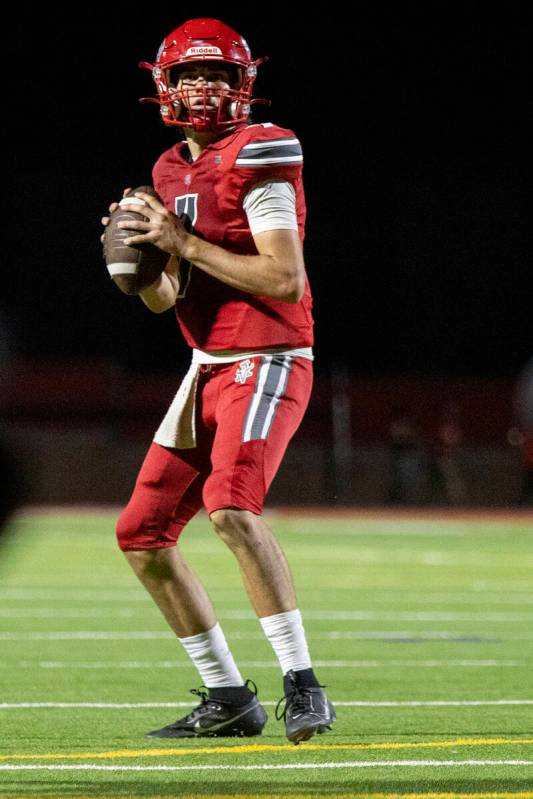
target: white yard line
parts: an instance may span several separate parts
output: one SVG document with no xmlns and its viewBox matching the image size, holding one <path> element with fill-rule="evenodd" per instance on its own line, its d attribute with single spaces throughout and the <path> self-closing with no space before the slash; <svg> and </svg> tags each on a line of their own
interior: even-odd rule
<svg viewBox="0 0 533 799">
<path fill-rule="evenodd" d="M 317 640 L 382 640 L 400 641 L 404 639 L 415 639 L 421 641 L 448 640 L 454 642 L 462 642 L 469 639 L 481 643 L 493 643 L 502 640 L 533 640 L 533 632 L 520 633 L 505 631 L 501 632 L 483 631 L 447 631 L 422 629 L 420 630 L 383 630 L 343 631 L 337 630 L 322 632 L 308 632 L 307 638 Z M 118 640 L 176 640 L 176 636 L 172 632 L 147 630 L 133 631 L 90 631 L 46 631 L 0 632 L 0 641 L 61 640 L 113 641 Z M 227 639 L 244 640 L 266 640 L 263 632 L 226 631 Z"/>
<path fill-rule="evenodd" d="M 531 665 L 531 661 L 523 660 L 501 660 L 497 659 L 471 660 L 464 659 L 436 660 L 327 660 L 315 659 L 313 663 L 315 667 L 340 668 L 395 668 L 399 667 L 422 668 L 440 668 L 444 667 L 457 668 L 477 668 L 494 667 L 498 668 L 515 667 L 527 667 Z M 191 668 L 190 661 L 167 660 L 153 661 L 57 661 L 49 660 L 35 661 L 20 660 L 22 661 L 0 661 L 0 668 L 11 669 L 15 666 L 19 668 L 68 669 L 162 669 Z M 241 660 L 238 665 L 248 668 L 279 668 L 279 663 L 274 660 L 265 661 L 261 660 Z"/>
<path fill-rule="evenodd" d="M 306 636 L 330 640 L 387 640 L 400 642 L 404 639 L 413 639 L 417 641 L 436 641 L 467 642 L 472 641 L 482 643 L 489 643 L 498 642 L 502 637 L 506 640 L 513 639 L 523 640 L 523 634 L 503 633 L 491 633 L 475 631 L 471 632 L 459 631 L 441 631 L 411 630 L 409 631 L 332 631 L 321 634 L 309 634 Z M 232 637 L 232 633 L 228 633 L 228 637 Z M 533 633 L 528 637 L 533 638 Z"/>
<path fill-rule="evenodd" d="M 387 611 L 361 609 L 347 611 L 303 610 L 304 620 L 325 621 L 467 621 L 518 622 L 533 621 L 533 612 L 512 612 L 498 611 L 490 612 L 454 611 L 413 611 L 409 610 Z M 134 608 L 57 608 L 51 607 L 29 608 L 0 608 L 0 617 L 9 618 L 44 619 L 55 618 L 75 619 L 80 618 L 129 618 L 141 615 L 156 616 L 155 607 L 150 606 L 140 611 Z M 221 619 L 257 622 L 257 617 L 252 611 L 244 609 L 222 610 L 217 614 Z"/>
<path fill-rule="evenodd" d="M 373 529 L 336 529 L 331 532 L 331 538 L 341 537 L 358 538 L 362 537 L 371 539 L 375 537 L 438 538 L 460 537 L 471 536 L 476 534 L 471 528 L 467 527 L 453 529 L 440 527 L 433 530 L 428 527 L 424 529 L 389 527 L 381 527 Z M 284 536 L 294 535 L 303 538 L 310 536 L 320 536 L 324 539 L 324 526 L 314 527 L 306 523 L 305 529 L 300 530 L 287 528 L 283 531 Z M 495 530 L 491 530 L 492 536 L 499 533 Z M 502 535 L 510 535 L 507 530 Z"/>
<path fill-rule="evenodd" d="M 121 632 L 95 631 L 60 631 L 56 632 L 0 632 L 0 640 L 20 641 L 31 640 L 94 640 L 98 641 L 107 640 L 166 640 L 170 639 L 177 640 L 176 635 L 170 632 L 144 631 Z"/>
<path fill-rule="evenodd" d="M 533 704 L 533 699 L 502 699 L 500 700 L 417 700 L 395 701 L 335 701 L 335 707 L 391 708 L 416 707 L 484 707 L 528 706 Z M 25 709 L 121 709 L 167 708 L 190 707 L 196 703 L 192 702 L 154 702 L 132 703 L 80 702 L 75 703 L 63 702 L 38 702 L 0 703 L 0 710 Z M 262 705 L 273 706 L 277 704 L 277 700 L 261 700 Z"/>
<path fill-rule="evenodd" d="M 529 593 L 522 593 L 516 592 L 515 595 L 495 595 L 493 591 L 487 592 L 489 596 L 473 590 L 470 592 L 450 592 L 436 591 L 398 592 L 404 602 L 419 602 L 422 604 L 434 603 L 451 604 L 487 603 L 496 605 L 515 604 L 519 606 L 533 603 L 533 592 Z M 390 590 L 387 594 L 387 600 L 393 599 Z M 375 591 L 373 595 L 380 595 L 380 591 Z"/>
<path fill-rule="evenodd" d="M 112 602 L 121 601 L 153 603 L 150 595 L 139 589 L 109 588 L 74 589 L 68 588 L 54 588 L 40 589 L 16 587 L 12 588 L 1 588 L 0 593 L 0 600 L 31 601 L 37 600 L 48 601 L 93 601 Z"/>
<path fill-rule="evenodd" d="M 93 640 L 97 641 L 108 640 L 177 640 L 176 635 L 170 632 L 144 631 L 121 632 L 95 631 L 60 631 L 56 632 L 0 632 L 0 640 L 20 641 L 31 640 Z"/>
<path fill-rule="evenodd" d="M 373 610 L 362 609 L 350 611 L 303 611 L 304 620 L 327 621 L 357 621 L 376 620 L 389 621 L 393 620 L 424 621 L 480 621 L 511 622 L 521 622 L 533 620 L 533 613 L 524 612 L 520 613 L 494 612 L 445 612 L 432 611 L 428 612 L 422 611 L 399 611 L 385 612 Z M 218 614 L 221 618 L 244 621 L 248 619 L 257 620 L 252 611 L 244 610 L 226 610 Z"/>
<path fill-rule="evenodd" d="M 4 588 L 0 589 L 0 600 L 25 601 L 70 601 L 127 602 L 152 604 L 152 598 L 140 588 L 106 588 L 74 589 L 66 587 L 40 589 L 21 587 Z M 495 588 L 489 587 L 485 588 L 475 586 L 469 591 L 452 591 L 446 592 L 439 589 L 428 588 L 427 590 L 406 592 L 399 588 L 381 588 L 372 590 L 374 595 L 396 598 L 399 593 L 403 601 L 444 602 L 490 602 L 494 604 L 504 604 L 515 603 L 519 605 L 526 603 L 533 603 L 533 592 L 521 588 L 505 587 L 505 594 L 495 592 Z M 367 592 L 368 588 L 355 586 L 345 589 L 355 592 Z"/>
<path fill-rule="evenodd" d="M 0 765 L 0 770 L 7 771 L 30 770 L 69 771 L 79 771 L 88 770 L 108 772 L 158 772 L 222 770 L 251 771 L 305 769 L 369 768 L 414 767 L 430 768 L 497 766 L 533 766 L 533 760 L 453 760 L 449 761 L 429 760 L 412 760 L 386 761 L 365 761 L 310 763 L 267 764 L 245 765 L 201 764 L 185 766 L 167 766 L 163 765 L 149 766 L 111 766 L 92 764 L 44 765 Z"/>
<path fill-rule="evenodd" d="M 353 547 L 333 547 L 329 549 L 315 546 L 312 550 L 298 550 L 294 546 L 294 553 L 300 560 L 321 562 L 325 561 L 346 563 L 348 558 L 355 568 L 377 565 L 390 566 L 395 564 L 411 566 L 450 567 L 472 566 L 477 567 L 503 567 L 517 569 L 525 569 L 533 565 L 533 557 L 529 554 L 507 556 L 504 565 L 499 554 L 481 553 L 477 551 L 463 552 L 455 554 L 445 551 L 414 551 L 408 548 L 393 552 L 386 548 L 373 550 L 366 547 L 357 548 Z M 290 542 L 286 542 L 287 554 L 292 555 L 292 548 Z"/>
<path fill-rule="evenodd" d="M 136 597 L 116 595 L 104 599 L 100 595 L 84 598 L 67 594 L 63 596 L 18 597 L 10 595 L 2 598 L 0 591 L 0 616 L 9 617 L 22 617 L 34 614 L 43 616 L 67 613 L 72 617 L 119 615 L 129 616 L 146 613 L 155 607 L 150 595 Z M 400 602 L 405 606 L 405 612 L 434 612 L 430 606 L 439 605 L 443 606 L 443 612 L 454 612 L 454 608 L 464 606 L 468 610 L 459 612 L 478 612 L 475 606 L 483 606 L 483 612 L 515 613 L 516 610 L 529 612 L 533 601 L 533 594 L 497 595 L 488 596 L 476 592 L 451 594 L 422 592 L 409 594 L 402 591 L 372 591 L 373 599 L 377 606 L 383 605 L 386 611 L 388 605 L 396 606 Z M 235 612 L 249 612 L 244 608 L 235 607 L 236 602 L 222 598 L 216 604 L 222 613 Z M 342 590 L 351 591 L 350 605 L 358 605 L 357 590 L 362 596 L 363 603 L 367 600 L 368 589 L 358 589 L 354 587 L 343 587 Z M 40 600 L 53 603 L 47 606 L 33 605 Z M 329 612 L 318 607 L 315 611 L 311 607 L 308 612 Z M 236 596 L 241 592 L 232 589 Z M 91 608 L 86 608 L 86 603 L 91 603 Z M 302 604 L 306 606 L 308 601 L 306 598 Z M 313 593 L 308 589 L 307 594 Z"/>
<path fill-rule="evenodd" d="M 99 618 L 130 618 L 139 615 L 139 608 L 112 608 L 67 608 L 63 607 L 17 608 L 6 608 L 4 607 L 0 609 L 0 618 L 54 619 L 76 619 Z M 147 615 L 147 610 L 149 614 L 156 611 L 152 607 L 148 607 L 142 611 L 142 615 Z"/>
</svg>

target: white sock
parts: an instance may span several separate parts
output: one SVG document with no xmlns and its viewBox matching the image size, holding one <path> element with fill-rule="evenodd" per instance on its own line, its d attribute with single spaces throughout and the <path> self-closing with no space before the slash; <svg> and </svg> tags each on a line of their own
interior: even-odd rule
<svg viewBox="0 0 533 799">
<path fill-rule="evenodd" d="M 205 687 L 242 686 L 244 682 L 231 654 L 219 622 L 214 627 L 203 633 L 178 639 L 182 644 L 199 672 Z"/>
<path fill-rule="evenodd" d="M 299 670 L 311 668 L 311 662 L 302 621 L 301 613 L 299 609 L 294 610 L 260 618 L 259 619 L 265 634 L 269 640 L 279 661 L 284 675 L 290 670 Z"/>
</svg>

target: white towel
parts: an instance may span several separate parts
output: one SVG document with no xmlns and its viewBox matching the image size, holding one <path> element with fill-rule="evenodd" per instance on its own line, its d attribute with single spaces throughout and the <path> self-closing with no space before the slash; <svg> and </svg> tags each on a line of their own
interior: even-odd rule
<svg viewBox="0 0 533 799">
<path fill-rule="evenodd" d="M 153 440 L 162 446 L 173 448 L 184 449 L 194 448 L 196 443 L 195 399 L 200 365 L 196 363 L 192 363 L 156 433 Z"/>
</svg>

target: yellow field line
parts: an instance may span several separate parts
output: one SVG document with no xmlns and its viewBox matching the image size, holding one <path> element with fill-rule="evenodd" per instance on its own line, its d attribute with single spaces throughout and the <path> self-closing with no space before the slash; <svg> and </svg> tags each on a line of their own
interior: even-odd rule
<svg viewBox="0 0 533 799">
<path fill-rule="evenodd" d="M 117 750 L 105 752 L 22 754 L 0 755 L 0 761 L 13 760 L 51 760 L 92 758 L 97 759 L 116 759 L 123 758 L 178 756 L 202 754 L 245 754 L 280 751 L 323 751 L 346 750 L 354 751 L 435 748 L 446 748 L 480 746 L 494 746 L 524 744 L 528 745 L 533 744 L 533 739 L 516 739 L 497 738 L 493 739 L 457 739 L 449 741 L 415 742 L 393 742 L 362 744 L 300 744 L 297 749 L 291 744 L 276 745 L 264 744 L 253 744 L 230 746 L 192 747 L 156 749 Z"/>
<path fill-rule="evenodd" d="M 449 793 L 451 792 L 409 793 L 351 793 L 343 793 L 327 794 L 328 799 L 533 799 L 533 792 Z M 236 799 L 236 794 L 190 794 L 180 794 L 181 799 Z M 267 799 L 316 799 L 317 794 L 283 794 L 269 793 Z M 17 793 L 16 795 L 2 794 L 5 799 L 50 799 L 50 794 L 43 796 Z M 94 799 L 94 795 L 91 797 L 83 795 L 63 794 L 56 794 L 64 799 Z M 238 799 L 265 799 L 266 794 L 238 794 Z M 169 795 L 152 795 L 150 799 L 169 799 Z M 127 799 L 145 799 L 147 798 L 129 794 Z M 115 797 L 109 794 L 109 799 L 119 799 L 119 794 Z"/>
</svg>

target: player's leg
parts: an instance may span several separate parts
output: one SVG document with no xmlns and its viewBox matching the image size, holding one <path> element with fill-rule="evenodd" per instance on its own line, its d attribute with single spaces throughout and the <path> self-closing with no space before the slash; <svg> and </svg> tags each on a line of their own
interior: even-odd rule
<svg viewBox="0 0 533 799">
<path fill-rule="evenodd" d="M 336 717 L 333 705 L 323 690 L 313 670 L 301 614 L 297 606 L 292 577 L 284 554 L 270 529 L 262 517 L 247 511 L 227 508 L 215 511 L 210 515 L 215 529 L 236 556 L 247 592 L 265 634 L 278 658 L 284 677 L 283 681 L 285 708 L 277 718 L 285 720 L 287 737 L 294 743 L 307 740 L 316 733 L 321 734 L 330 728 Z"/>
<path fill-rule="evenodd" d="M 220 372 L 218 379 L 217 426 L 211 454 L 213 468 L 204 485 L 204 502 L 216 532 L 234 553 L 237 558 L 250 600 L 258 616 L 262 617 L 295 610 L 296 598 L 292 576 L 285 556 L 272 531 L 261 516 L 266 493 L 278 469 L 290 439 L 297 430 L 307 406 L 312 385 L 312 363 L 308 360 L 279 355 L 246 359 L 247 369 L 239 361 Z"/>
<path fill-rule="evenodd" d="M 286 557 L 273 532 L 262 516 L 254 514 L 250 511 L 233 508 L 218 509 L 210 514 L 210 519 L 217 534 L 231 550 L 237 559 L 244 585 L 253 608 L 259 618 L 295 610 L 297 603 L 293 579 Z"/>
<path fill-rule="evenodd" d="M 150 594 L 171 628 L 179 638 L 192 636 L 212 628 L 216 623 L 216 615 L 206 590 L 195 573 L 183 557 L 178 543 L 175 547 L 124 552 L 126 557 L 136 575 Z"/>
<path fill-rule="evenodd" d="M 204 486 L 204 501 L 215 530 L 236 556 L 248 595 L 282 668 L 287 706 L 285 715 L 288 737 L 295 742 L 309 738 L 315 732 L 323 732 L 335 720 L 335 713 L 313 671 L 300 612 L 298 608 L 292 576 L 285 556 L 272 531 L 261 516 L 265 495 L 278 468 L 290 439 L 298 427 L 307 406 L 312 384 L 311 362 L 299 359 L 271 358 L 253 359 L 257 374 L 245 392 L 243 384 L 235 386 L 232 371 L 226 373 L 220 392 L 218 425 L 212 452 L 213 469 Z"/>
<path fill-rule="evenodd" d="M 247 592 L 257 615 L 261 617 L 294 610 L 297 604 L 292 576 L 285 556 L 272 531 L 261 516 L 266 493 L 278 469 L 290 439 L 296 431 L 307 407 L 312 384 L 312 363 L 301 358 L 281 356 L 247 359 L 248 369 L 244 370 L 241 363 L 232 365 L 220 373 L 217 409 L 217 426 L 211 454 L 213 468 L 204 485 L 204 502 L 215 530 L 237 557 Z"/>
<path fill-rule="evenodd" d="M 192 457 L 183 458 L 177 452 L 153 443 L 150 447 L 138 476 L 131 499 L 119 518 L 117 525 L 118 543 L 135 573 L 151 595 L 175 633 L 182 638 L 213 626 L 217 619 L 206 591 L 183 558 L 177 546 L 178 537 L 186 524 L 202 506 L 201 494 L 203 482 L 199 465 Z"/>
<path fill-rule="evenodd" d="M 198 693 L 202 698 L 201 704 L 183 718 L 163 728 L 149 733 L 149 737 L 197 737 L 201 735 L 259 735 L 268 717 L 256 699 L 257 689 L 251 690 L 244 682 L 230 651 L 205 588 L 184 559 L 176 542 L 184 526 L 202 506 L 202 488 L 205 477 L 200 448 L 197 452 L 170 450 L 153 443 L 140 471 L 133 494 L 117 525 L 119 543 L 136 574 L 150 593 L 197 669 L 208 694 Z"/>
</svg>

